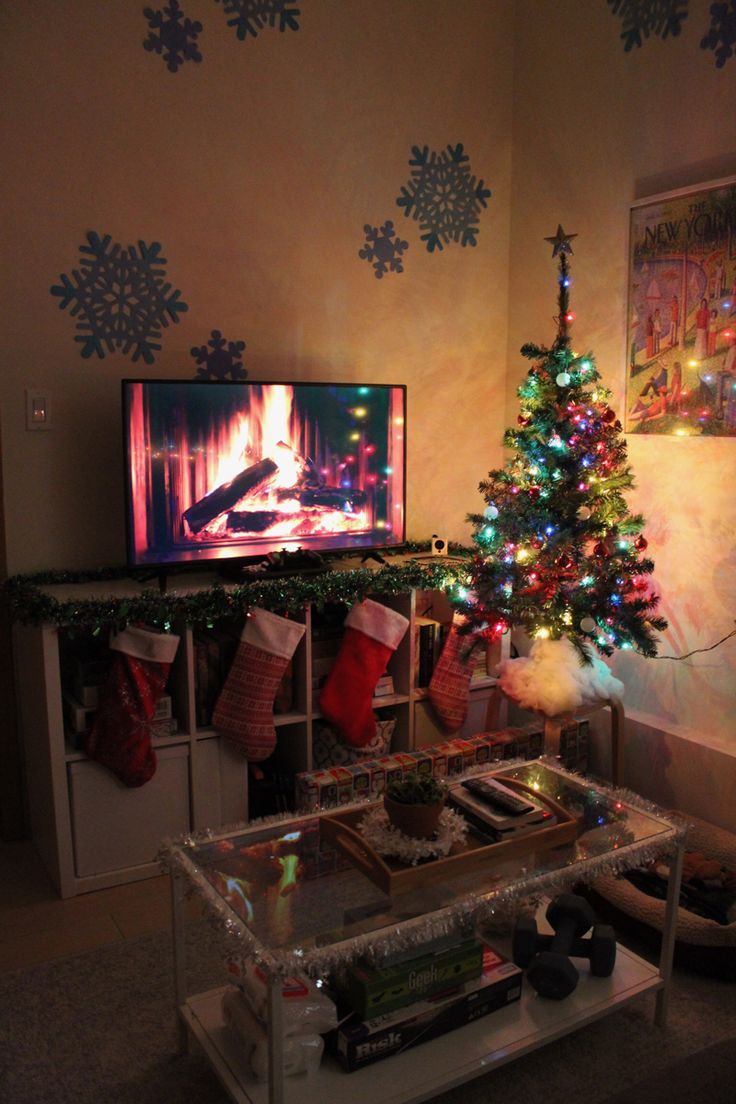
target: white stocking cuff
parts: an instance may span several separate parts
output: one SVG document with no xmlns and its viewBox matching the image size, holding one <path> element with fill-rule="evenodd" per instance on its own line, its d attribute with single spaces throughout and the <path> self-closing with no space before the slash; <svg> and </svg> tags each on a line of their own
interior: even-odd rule
<svg viewBox="0 0 736 1104">
<path fill-rule="evenodd" d="M 395 650 L 404 636 L 409 624 L 408 619 L 399 613 L 370 599 L 366 599 L 362 602 L 353 605 L 345 621 L 345 627 L 349 627 L 361 632 L 367 636 Z"/>
<path fill-rule="evenodd" d="M 241 637 L 242 641 L 269 653 L 288 660 L 292 657 L 307 627 L 300 623 L 280 616 L 258 607 L 249 613 Z"/>
<path fill-rule="evenodd" d="M 129 626 L 112 638 L 109 645 L 112 650 L 119 651 L 136 658 L 153 662 L 164 663 L 172 663 L 179 644 L 179 636 L 168 633 L 159 633 L 133 626 Z"/>
</svg>

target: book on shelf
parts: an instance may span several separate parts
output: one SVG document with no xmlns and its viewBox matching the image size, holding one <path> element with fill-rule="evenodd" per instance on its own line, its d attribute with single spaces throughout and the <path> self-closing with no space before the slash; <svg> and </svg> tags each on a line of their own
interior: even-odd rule
<svg viewBox="0 0 736 1104">
<path fill-rule="evenodd" d="M 474 653 L 471 660 L 472 665 L 471 682 L 482 680 L 487 678 L 489 674 L 487 663 L 487 651 L 485 647 L 478 647 Z"/>
<path fill-rule="evenodd" d="M 415 647 L 414 651 L 415 661 L 415 685 L 420 688 L 426 688 L 429 684 L 434 668 L 439 657 L 442 638 L 442 626 L 440 622 L 428 617 L 416 617 L 414 630 L 415 636 Z"/>
</svg>

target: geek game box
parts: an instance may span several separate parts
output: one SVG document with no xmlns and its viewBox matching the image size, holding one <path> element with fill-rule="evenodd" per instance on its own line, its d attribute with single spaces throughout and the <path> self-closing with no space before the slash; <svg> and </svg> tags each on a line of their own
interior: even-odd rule
<svg viewBox="0 0 736 1104">
<path fill-rule="evenodd" d="M 503 958 L 490 948 L 485 947 L 482 975 L 461 984 L 455 989 L 367 1020 L 361 1020 L 357 1014 L 342 1023 L 336 1035 L 336 1053 L 341 1065 L 350 1072 L 430 1040 L 519 1000 L 523 973 L 514 963 Z"/>
</svg>

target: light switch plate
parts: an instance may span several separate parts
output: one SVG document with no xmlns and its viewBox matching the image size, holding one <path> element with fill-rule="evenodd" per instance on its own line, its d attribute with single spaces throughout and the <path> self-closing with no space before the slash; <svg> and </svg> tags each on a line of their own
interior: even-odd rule
<svg viewBox="0 0 736 1104">
<path fill-rule="evenodd" d="M 26 404 L 26 430 L 49 430 L 51 426 L 51 397 L 48 391 L 36 389 L 26 389 L 25 394 Z"/>
</svg>

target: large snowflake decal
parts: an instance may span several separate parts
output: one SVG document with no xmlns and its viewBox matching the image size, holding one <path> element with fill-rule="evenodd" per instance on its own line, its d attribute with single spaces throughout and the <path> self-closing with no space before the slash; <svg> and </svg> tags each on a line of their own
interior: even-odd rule
<svg viewBox="0 0 736 1104">
<path fill-rule="evenodd" d="M 480 212 L 491 192 L 470 173 L 469 158 L 461 143 L 439 153 L 414 146 L 409 164 L 412 170 L 410 182 L 401 188 L 401 194 L 395 202 L 404 209 L 404 214 L 418 220 L 422 231 L 421 239 L 425 242 L 429 253 L 452 241 L 460 242 L 462 246 L 476 245 Z"/>
<path fill-rule="evenodd" d="M 248 373 L 241 363 L 242 353 L 246 346 L 244 341 L 233 342 L 225 340 L 219 330 L 211 330 L 211 339 L 208 344 L 191 348 L 191 355 L 199 365 L 195 377 L 205 379 L 225 380 L 229 377 L 233 380 L 241 380 L 247 378 Z"/>
<path fill-rule="evenodd" d="M 726 61 L 736 52 L 736 0 L 730 0 L 730 2 L 720 2 L 712 3 L 710 9 L 711 25 L 709 30 L 702 40 L 700 45 L 704 49 L 710 49 L 714 51 L 716 59 L 716 68 L 724 67 Z"/>
<path fill-rule="evenodd" d="M 60 297 L 59 309 L 70 307 L 70 315 L 80 317 L 75 327 L 81 332 L 74 340 L 82 345 L 81 354 L 86 359 L 94 353 L 103 359 L 106 347 L 110 353 L 119 348 L 126 354 L 133 350 L 133 362 L 141 358 L 150 365 L 154 360 L 154 351 L 162 347 L 155 339 L 160 338 L 162 328 L 179 321 L 178 315 L 188 310 L 187 304 L 179 299 L 180 290 L 171 290 L 171 283 L 164 282 L 166 258 L 160 255 L 161 243 L 139 241 L 138 246 L 111 245 L 111 236 L 100 237 L 95 231 L 87 233 L 88 245 L 80 245 L 80 265 L 71 275 L 61 274 L 61 284 L 50 287 L 51 294 Z"/>
<path fill-rule="evenodd" d="M 407 242 L 400 239 L 394 232 L 394 223 L 388 219 L 380 229 L 369 224 L 364 225 L 365 245 L 358 252 L 359 257 L 372 263 L 376 278 L 382 278 L 387 271 L 403 273 L 403 265 L 401 259 L 404 252 L 409 247 Z"/>
<path fill-rule="evenodd" d="M 634 47 L 641 47 L 645 38 L 652 34 L 665 39 L 670 34 L 677 36 L 682 28 L 682 23 L 687 16 L 687 0 L 607 0 L 614 14 L 621 16 L 623 27 L 621 35 L 626 53 Z"/>
<path fill-rule="evenodd" d="M 215 0 L 223 3 L 225 14 L 233 16 L 226 25 L 236 27 L 238 40 L 245 40 L 249 34 L 256 38 L 258 31 L 266 26 L 275 27 L 277 19 L 279 31 L 283 32 L 287 29 L 299 30 L 298 18 L 300 14 L 300 9 L 292 5 L 291 0 Z"/>
<path fill-rule="evenodd" d="M 161 10 L 145 8 L 143 13 L 151 29 L 147 38 L 143 43 L 145 49 L 156 53 L 166 61 L 168 70 L 174 74 L 185 61 L 201 62 L 202 56 L 197 47 L 196 41 L 202 29 L 202 23 L 185 18 L 178 0 L 169 0 L 169 4 Z"/>
</svg>

